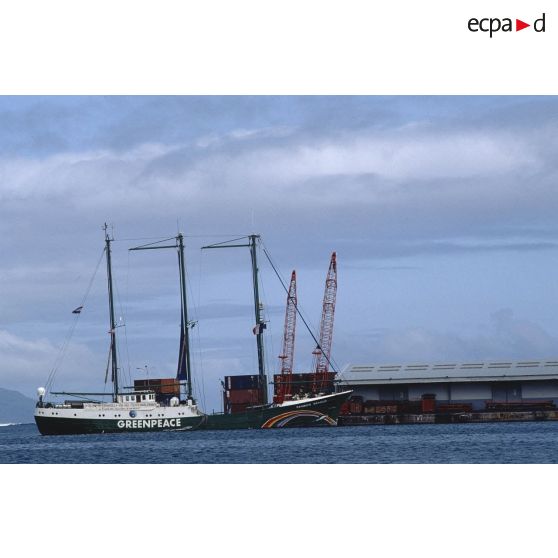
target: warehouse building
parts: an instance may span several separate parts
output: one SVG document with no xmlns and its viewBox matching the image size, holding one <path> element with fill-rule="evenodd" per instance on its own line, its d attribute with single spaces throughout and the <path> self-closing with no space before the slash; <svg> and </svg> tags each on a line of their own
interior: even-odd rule
<svg viewBox="0 0 558 558">
<path fill-rule="evenodd" d="M 340 378 L 340 386 L 355 390 L 353 395 L 365 402 L 398 401 L 421 401 L 426 397 L 435 399 L 436 403 L 449 404 L 469 404 L 475 412 L 487 409 L 492 403 L 521 404 L 548 402 L 558 404 L 558 361 L 538 361 L 502 362 L 474 363 L 384 365 L 350 364 L 344 368 Z"/>
</svg>

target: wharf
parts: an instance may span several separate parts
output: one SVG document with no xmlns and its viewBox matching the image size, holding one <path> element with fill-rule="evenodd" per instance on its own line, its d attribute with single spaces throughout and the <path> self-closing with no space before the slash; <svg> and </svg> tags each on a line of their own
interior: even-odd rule
<svg viewBox="0 0 558 558">
<path fill-rule="evenodd" d="M 392 424 L 433 424 L 468 423 L 510 422 L 558 420 L 558 410 L 539 410 L 535 411 L 510 411 L 488 412 L 448 413 L 443 414 L 435 413 L 405 414 L 382 414 L 356 415 L 340 415 L 338 421 L 338 426 L 345 426 L 383 425 Z"/>
</svg>

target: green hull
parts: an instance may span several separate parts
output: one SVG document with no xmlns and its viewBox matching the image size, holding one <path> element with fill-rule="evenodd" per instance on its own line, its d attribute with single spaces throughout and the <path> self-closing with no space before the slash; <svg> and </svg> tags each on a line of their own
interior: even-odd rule
<svg viewBox="0 0 558 558">
<path fill-rule="evenodd" d="M 219 430 L 257 428 L 276 428 L 322 426 L 336 426 L 340 408 L 351 392 L 343 392 L 325 398 L 321 398 L 283 407 L 274 407 L 248 411 L 244 413 L 228 415 L 221 414 L 207 415 L 204 424 L 200 425 L 199 429 Z"/>
<path fill-rule="evenodd" d="M 196 417 L 180 418 L 169 420 L 132 420 L 90 419 L 34 416 L 39 432 L 44 435 L 92 434 L 107 433 L 206 430 L 222 430 L 276 428 L 322 426 L 336 426 L 340 408 L 351 392 L 343 392 L 283 407 L 270 407 L 251 410 L 241 413 L 227 415 L 223 414 L 203 415 Z"/>
</svg>

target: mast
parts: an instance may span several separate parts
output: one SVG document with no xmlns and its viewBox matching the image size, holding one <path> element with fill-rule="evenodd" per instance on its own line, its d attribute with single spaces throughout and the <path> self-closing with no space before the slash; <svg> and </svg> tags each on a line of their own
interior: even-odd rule
<svg viewBox="0 0 558 558">
<path fill-rule="evenodd" d="M 186 382 L 186 396 L 188 400 L 193 399 L 191 366 L 190 353 L 189 330 L 191 325 L 188 319 L 187 290 L 186 287 L 186 266 L 185 261 L 184 238 L 183 233 L 179 232 L 176 237 L 164 239 L 163 240 L 129 249 L 130 251 L 164 249 L 176 249 L 178 254 L 181 307 L 181 325 L 179 354 L 177 370 L 177 380 Z M 159 245 L 174 239 L 176 244 L 167 245 Z"/>
<path fill-rule="evenodd" d="M 186 391 L 187 399 L 192 399 L 192 388 L 189 341 L 189 326 L 187 304 L 184 246 L 183 234 L 179 233 L 176 238 L 178 247 L 178 254 L 180 278 L 181 296 L 181 335 L 179 359 L 177 374 L 177 379 L 182 380 L 186 380 Z"/>
<path fill-rule="evenodd" d="M 118 402 L 118 393 L 119 389 L 118 380 L 118 370 L 116 344 L 116 328 L 114 306 L 112 272 L 111 259 L 111 243 L 114 239 L 108 234 L 108 226 L 105 222 L 104 228 L 105 234 L 105 247 L 107 267 L 107 278 L 108 284 L 109 306 L 110 327 L 111 343 L 110 348 L 112 372 L 113 392 L 113 401 Z"/>
<path fill-rule="evenodd" d="M 257 263 L 257 255 L 256 242 L 259 236 L 255 235 L 249 235 L 252 270 L 255 318 L 256 325 L 254 329 L 256 335 L 258 362 L 258 367 L 259 375 L 262 381 L 264 395 L 263 403 L 267 405 L 267 391 L 265 369 L 263 333 L 266 325 L 262 318 L 262 305 L 259 296 L 259 279 L 258 277 L 259 271 Z"/>
<path fill-rule="evenodd" d="M 256 325 L 252 330 L 256 337 L 258 361 L 258 372 L 260 377 L 262 400 L 263 404 L 268 404 L 267 382 L 266 378 L 263 333 L 266 328 L 266 324 L 262 315 L 262 305 L 259 296 L 259 272 L 257 260 L 257 242 L 260 238 L 260 235 L 253 234 L 248 236 L 207 246 L 202 247 L 202 249 L 247 247 L 250 249 L 253 287 L 255 321 Z M 249 243 L 237 244 L 230 244 L 234 242 L 247 239 Z"/>
</svg>

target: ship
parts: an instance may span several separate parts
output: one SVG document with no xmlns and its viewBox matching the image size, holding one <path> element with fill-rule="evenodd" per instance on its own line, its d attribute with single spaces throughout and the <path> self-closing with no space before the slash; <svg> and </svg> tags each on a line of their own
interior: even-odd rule
<svg viewBox="0 0 558 558">
<path fill-rule="evenodd" d="M 175 385 L 179 387 L 172 397 L 161 399 L 158 392 L 145 382 L 146 387 L 120 386 L 117 346 L 117 326 L 114 306 L 111 244 L 114 240 L 105 223 L 104 253 L 107 273 L 110 346 L 105 381 L 107 383 L 109 369 L 112 386 L 111 401 L 98 399 L 106 393 L 86 392 L 49 392 L 44 386 L 37 389 L 38 399 L 34 414 L 36 425 L 41 435 L 64 435 L 143 432 L 282 428 L 299 427 L 336 426 L 341 407 L 351 394 L 351 390 L 328 393 L 310 393 L 297 395 L 288 400 L 268 402 L 267 386 L 263 354 L 263 333 L 266 325 L 262 317 L 258 291 L 257 234 L 243 237 L 232 244 L 220 243 L 206 248 L 247 246 L 251 255 L 256 325 L 254 329 L 257 345 L 262 404 L 255 405 L 237 413 L 205 413 L 199 406 L 193 394 L 189 334 L 192 324 L 188 318 L 184 240 L 183 233 L 178 233 L 176 237 L 129 249 L 134 250 L 173 249 L 178 253 L 181 307 L 181 322 L 178 364 Z M 48 401 L 48 395 L 74 397 L 61 403 Z"/>
</svg>

